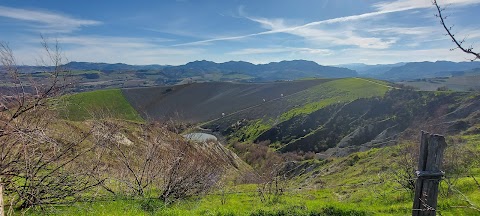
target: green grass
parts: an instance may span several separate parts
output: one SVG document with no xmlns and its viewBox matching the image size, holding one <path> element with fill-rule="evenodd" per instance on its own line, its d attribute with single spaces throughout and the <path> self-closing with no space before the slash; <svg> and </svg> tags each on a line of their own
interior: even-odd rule
<svg viewBox="0 0 480 216">
<path fill-rule="evenodd" d="M 111 89 L 107 90 L 101 90 L 68 95 L 62 98 L 65 103 L 65 108 L 62 113 L 62 116 L 67 119 L 75 121 L 80 121 L 93 118 L 103 117 L 128 120 L 138 122 L 142 122 L 143 120 L 133 107 L 128 103 L 120 89 Z"/>
<path fill-rule="evenodd" d="M 403 156 L 400 152 L 402 145 L 373 149 L 363 152 L 355 153 L 349 156 L 324 160 L 311 160 L 307 162 L 316 166 L 308 174 L 300 176 L 290 182 L 285 194 L 270 202 L 262 202 L 258 195 L 256 185 L 248 184 L 227 187 L 223 196 L 219 191 L 214 191 L 205 197 L 179 201 L 169 206 L 165 206 L 159 201 L 155 199 L 113 200 L 109 201 L 81 202 L 68 207 L 61 207 L 49 211 L 45 214 L 58 215 L 180 215 L 238 215 L 242 216 L 253 215 L 376 215 L 410 215 L 413 201 L 410 193 L 403 189 L 392 179 L 391 170 L 396 168 L 393 162 Z M 464 207 L 468 205 L 461 195 L 456 192 L 448 196 L 439 193 L 437 210 L 444 216 L 469 215 L 480 215 L 480 212 Z M 480 205 L 480 191 L 472 177 L 464 176 L 457 181 L 455 188 L 463 193 L 473 204 Z M 480 135 L 476 135 L 460 136 L 467 141 L 469 146 L 480 147 Z M 479 168 L 473 168 L 470 173 L 480 179 L 480 172 Z M 30 210 L 26 215 L 39 215 L 40 211 Z M 445 191 L 446 187 L 445 182 L 441 182 L 440 191 Z"/>
<path fill-rule="evenodd" d="M 259 136 L 261 134 L 271 128 L 273 123 L 272 123 L 268 121 L 264 121 L 263 119 L 259 119 L 252 122 L 251 122 L 246 126 L 235 132 L 235 137 L 237 137 L 244 140 L 253 140 Z"/>
<path fill-rule="evenodd" d="M 304 193 L 289 193 L 282 196 L 276 203 L 267 203 L 261 202 L 255 191 L 226 195 L 224 205 L 220 195 L 209 195 L 200 200 L 184 200 L 166 207 L 156 199 L 142 200 L 143 199 L 88 202 L 80 202 L 68 207 L 59 207 L 48 210 L 43 214 L 64 216 L 69 215 L 99 215 L 103 216 L 118 215 L 185 215 L 237 215 L 241 216 L 254 215 L 310 215 L 310 213 L 320 213 L 325 212 L 325 209 L 333 210 L 337 212 L 371 212 L 367 210 L 356 210 L 356 204 L 348 204 L 336 202 L 331 193 L 322 191 L 307 191 Z M 42 214 L 40 210 L 31 210 L 25 215 L 35 215 Z M 285 214 L 278 214 L 283 212 Z"/>
<path fill-rule="evenodd" d="M 378 97 L 384 95 L 389 89 L 385 82 L 373 80 L 369 80 L 354 78 L 347 78 L 343 79 L 339 79 L 327 82 L 308 89 L 305 93 L 305 97 L 311 98 L 311 102 L 301 107 L 295 108 L 281 115 L 281 120 L 285 121 L 297 115 L 308 114 L 323 108 L 331 104 L 348 102 L 360 98 Z"/>
</svg>

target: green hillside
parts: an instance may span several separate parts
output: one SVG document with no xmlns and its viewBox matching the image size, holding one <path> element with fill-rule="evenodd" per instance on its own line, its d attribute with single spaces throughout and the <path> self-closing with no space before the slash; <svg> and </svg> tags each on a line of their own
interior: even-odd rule
<svg viewBox="0 0 480 216">
<path fill-rule="evenodd" d="M 70 120 L 79 121 L 85 120 L 94 117 L 98 117 L 102 118 L 104 117 L 128 120 L 139 122 L 144 121 L 137 112 L 128 102 L 120 89 L 110 89 L 108 90 L 100 90 L 69 95 L 62 98 L 65 105 L 64 109 L 62 111 L 62 117 Z"/>
<path fill-rule="evenodd" d="M 292 99 L 291 103 L 301 104 L 305 99 L 309 102 L 301 107 L 296 108 L 282 114 L 281 118 L 283 121 L 291 118 L 294 116 L 301 114 L 308 114 L 332 104 L 337 103 L 342 103 L 354 100 L 360 98 L 365 98 L 383 96 L 391 87 L 387 86 L 386 83 L 382 83 L 379 81 L 375 81 L 359 78 L 347 78 L 330 81 L 316 86 L 309 89 L 297 97 Z"/>
<path fill-rule="evenodd" d="M 249 141 L 255 140 L 263 133 L 269 130 L 276 125 L 282 124 L 297 116 L 304 116 L 312 113 L 331 105 L 347 103 L 362 98 L 382 97 L 391 87 L 380 81 L 357 78 L 346 78 L 340 79 L 330 80 L 311 87 L 293 95 L 287 96 L 279 100 L 269 102 L 237 113 L 227 118 L 223 118 L 210 123 L 205 127 L 212 128 L 219 126 L 221 127 L 227 127 L 239 120 L 245 119 L 249 122 L 244 122 L 242 127 L 232 130 L 233 134 L 230 134 L 232 138 L 236 140 Z"/>
</svg>

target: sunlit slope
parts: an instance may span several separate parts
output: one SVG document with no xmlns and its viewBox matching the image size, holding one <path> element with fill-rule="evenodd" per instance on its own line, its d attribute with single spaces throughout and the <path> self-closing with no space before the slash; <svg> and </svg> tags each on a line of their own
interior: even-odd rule
<svg viewBox="0 0 480 216">
<path fill-rule="evenodd" d="M 273 127 L 297 116 L 307 115 L 332 104 L 341 104 L 361 98 L 381 97 L 391 88 L 385 84 L 365 79 L 355 78 L 346 78 L 328 81 L 309 88 L 294 95 L 286 96 L 278 100 L 268 102 L 256 107 L 251 108 L 217 120 L 212 122 L 205 126 L 213 129 L 218 128 L 221 130 L 226 130 L 226 134 L 241 141 L 250 140 L 256 140 L 260 135 Z"/>
<path fill-rule="evenodd" d="M 305 151 L 324 152 L 328 155 L 342 156 L 374 147 L 381 147 L 387 145 L 393 145 L 404 136 L 408 136 L 421 130 L 428 130 L 444 134 L 457 134 L 478 123 L 479 95 L 456 92 L 424 92 L 393 89 L 381 97 L 362 98 L 349 102 L 332 104 L 309 114 L 298 115 L 286 121 L 280 123 L 259 135 L 254 141 L 258 142 L 268 140 L 273 143 L 282 151 Z"/>
<path fill-rule="evenodd" d="M 248 109 L 208 122 L 201 127 L 221 132 L 230 141 L 265 143 L 269 143 L 269 146 L 283 152 L 322 152 L 331 156 L 344 156 L 354 152 L 387 145 L 393 145 L 404 136 L 408 136 L 412 131 L 429 130 L 444 134 L 457 134 L 478 123 L 478 112 L 480 105 L 479 95 L 473 93 L 459 92 L 424 92 L 393 88 L 384 82 L 357 78 L 347 78 L 334 80 L 317 85 L 295 94 Z"/>
<path fill-rule="evenodd" d="M 347 78 L 345 79 L 341 79 L 335 80 L 319 85 L 313 87 L 296 97 L 289 100 L 293 103 L 298 104 L 302 104 L 306 102 L 306 104 L 300 107 L 291 110 L 283 114 L 281 118 L 285 120 L 299 114 L 307 114 L 331 104 L 352 101 L 356 99 L 382 96 L 391 88 L 385 83 L 381 81 L 371 80 L 359 78 Z"/>
<path fill-rule="evenodd" d="M 112 118 L 128 120 L 140 122 L 143 120 L 137 112 L 125 98 L 121 90 L 119 89 L 111 89 L 107 90 L 100 90 L 96 91 L 80 93 L 64 96 L 61 103 L 65 105 L 62 109 L 62 117 L 70 120 L 79 121 L 94 118 Z"/>
</svg>

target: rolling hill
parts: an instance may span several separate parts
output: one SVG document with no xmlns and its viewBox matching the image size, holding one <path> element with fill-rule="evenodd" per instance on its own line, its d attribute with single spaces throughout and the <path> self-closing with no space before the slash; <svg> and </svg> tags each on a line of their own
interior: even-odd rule
<svg viewBox="0 0 480 216">
<path fill-rule="evenodd" d="M 222 113 L 228 115 L 250 107 L 257 106 L 266 103 L 273 103 L 282 98 L 282 94 L 286 97 L 322 83 L 330 81 L 329 79 L 314 79 L 310 80 L 306 80 L 286 82 L 260 83 L 229 83 L 221 82 L 197 83 L 165 87 L 137 88 L 124 89 L 122 90 L 127 99 L 144 118 L 167 120 L 171 118 L 182 121 L 197 123 L 222 117 Z"/>
<path fill-rule="evenodd" d="M 446 151 L 445 162 L 457 161 L 457 156 L 461 156 L 461 164 L 466 170 L 455 185 L 463 196 L 440 195 L 438 208 L 444 215 L 475 215 L 475 209 L 452 207 L 465 205 L 463 198 L 467 197 L 476 203 L 480 202 L 475 178 L 479 175 L 476 156 L 464 154 L 474 149 L 478 152 L 480 124 L 480 97 L 479 93 L 441 91 L 429 92 L 395 88 L 386 82 L 372 79 L 356 78 L 316 79 L 267 83 L 238 83 L 222 82 L 196 83 L 164 87 L 121 89 L 76 94 L 63 98 L 72 105 L 91 103 L 94 111 L 108 110 L 121 119 L 138 118 L 130 110 L 146 119 L 187 121 L 196 124 L 194 129 L 224 137 L 231 146 L 226 147 L 218 144 L 210 146 L 199 145 L 198 152 L 214 156 L 232 171 L 225 174 L 235 179 L 235 186 L 227 189 L 221 188 L 200 200 L 192 209 L 191 200 L 181 201 L 173 207 L 160 207 L 157 214 L 204 215 L 206 211 L 219 214 L 262 215 L 267 211 L 274 215 L 296 215 L 329 206 L 343 215 L 350 215 L 356 212 L 360 215 L 405 215 L 411 213 L 411 193 L 400 186 L 399 177 L 405 169 L 401 162 L 417 152 L 409 148 L 416 142 L 420 129 L 447 135 L 449 146 Z M 258 168 L 248 158 L 259 158 L 260 162 L 269 165 L 272 153 L 284 156 L 289 160 L 281 165 L 290 186 L 282 194 L 279 202 L 265 203 L 256 196 L 261 185 L 237 184 L 238 177 Z M 143 202 L 130 204 L 132 208 L 123 208 L 126 201 L 116 200 L 105 202 L 94 202 L 94 207 L 79 204 L 71 208 L 64 208 L 65 215 L 104 212 L 107 205 L 110 211 L 125 215 L 126 209 L 131 212 L 146 212 Z M 121 126 L 119 132 L 134 143 L 143 137 L 134 126 L 140 124 L 130 121 L 106 120 L 115 125 Z M 72 110 L 71 115 L 80 115 L 77 120 L 88 119 L 91 112 Z M 143 145 L 126 145 L 132 158 L 138 158 L 135 149 Z M 113 167 L 106 170 L 113 176 L 119 173 L 108 158 L 104 161 Z M 77 122 L 63 121 L 73 126 L 88 125 L 91 121 Z M 151 125 L 153 129 L 169 128 L 161 123 Z M 445 179 L 440 186 L 442 191 L 449 190 Z M 446 173 L 455 175 L 451 167 Z M 212 203 L 219 207 L 212 210 Z M 296 159 L 290 160 L 292 155 L 296 155 Z M 265 149 L 264 155 L 258 149 Z M 246 151 L 239 150 L 247 146 Z"/>
<path fill-rule="evenodd" d="M 354 152 L 387 145 L 393 145 L 413 131 L 423 128 L 434 128 L 438 133 L 457 134 L 479 124 L 480 96 L 474 93 L 462 92 L 428 92 L 397 89 L 382 81 L 362 78 L 344 78 L 342 79 L 316 79 L 267 83 L 233 83 L 217 82 L 185 84 L 167 87 L 133 88 L 119 90 L 99 91 L 72 95 L 70 101 L 87 101 L 98 110 L 102 109 L 113 110 L 113 115 L 130 120 L 139 120 L 140 116 L 144 119 L 151 120 L 187 122 L 225 137 L 230 142 L 269 142 L 271 147 L 283 152 L 297 151 L 308 152 L 322 152 L 329 155 L 344 156 Z M 70 113 L 75 113 L 79 116 L 70 119 L 85 119 L 89 112 L 70 109 Z"/>
</svg>

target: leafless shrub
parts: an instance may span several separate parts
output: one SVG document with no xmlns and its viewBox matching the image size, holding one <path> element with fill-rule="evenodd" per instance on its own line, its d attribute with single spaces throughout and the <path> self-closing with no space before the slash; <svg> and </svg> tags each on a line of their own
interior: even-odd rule
<svg viewBox="0 0 480 216">
<path fill-rule="evenodd" d="M 168 204 L 175 200 L 202 195 L 210 190 L 220 179 L 223 172 L 222 160 L 214 155 L 206 152 L 202 149 L 196 148 L 193 143 L 190 143 L 180 139 L 166 151 L 169 152 L 164 154 L 163 161 L 165 165 L 164 181 L 162 187 L 160 198 L 164 203 Z"/>
<path fill-rule="evenodd" d="M 109 178 L 117 181 L 128 188 L 135 196 L 144 196 L 146 191 L 157 185 L 163 171 L 161 157 L 162 159 L 161 151 L 165 136 L 160 130 L 155 131 L 150 128 L 156 128 L 152 125 L 137 125 L 138 140 L 131 141 L 123 132 L 127 130 L 118 123 L 108 120 L 98 120 L 94 122 L 94 139 L 98 146 L 107 151 L 100 151 L 103 153 L 102 157 L 106 157 L 111 156 L 111 162 L 116 173 L 111 173 Z M 115 190 L 103 185 L 107 190 L 112 192 Z"/>
<path fill-rule="evenodd" d="M 6 43 L 0 43 L 0 59 L 3 65 L 3 72 L 8 74 L 10 83 L 9 92 L 0 92 L 0 98 L 3 108 L 0 112 L 0 169 L 1 181 L 5 186 L 5 190 L 7 197 L 14 206 L 21 208 L 72 201 L 78 197 L 78 193 L 96 185 L 102 180 L 94 180 L 91 176 L 91 170 L 76 167 L 76 161 L 94 148 L 85 142 L 90 133 L 88 129 L 84 131 L 66 127 L 65 123 L 59 120 L 56 114 L 57 108 L 56 97 L 60 96 L 69 85 L 66 78 L 66 73 L 62 66 L 63 58 L 57 42 L 52 49 L 44 38 L 42 45 L 46 53 L 47 59 L 41 61 L 52 69 L 45 72 L 47 79 L 39 83 L 29 77 L 18 69 L 13 53 Z"/>
<path fill-rule="evenodd" d="M 419 147 L 415 142 L 411 142 L 401 145 L 398 153 L 395 158 L 394 163 L 391 170 L 393 181 L 399 185 L 401 189 L 405 190 L 413 196 L 415 189 L 415 177 L 416 179 L 415 172 L 417 167 L 417 163 L 419 151 Z"/>
<path fill-rule="evenodd" d="M 445 172 L 444 180 L 446 184 L 446 190 L 441 192 L 444 196 L 448 196 L 452 194 L 453 188 L 456 184 L 459 178 L 469 176 L 471 171 L 475 166 L 479 164 L 480 160 L 480 152 L 471 146 L 468 146 L 466 142 L 460 138 L 450 138 L 448 141 L 449 145 L 445 151 L 443 163 L 442 167 Z"/>
<path fill-rule="evenodd" d="M 259 175 L 263 175 L 271 172 L 272 167 L 276 164 L 280 164 L 285 161 L 284 155 L 274 151 L 267 146 L 250 143 L 233 143 L 233 147 L 235 151 L 241 158 L 255 169 Z"/>
<path fill-rule="evenodd" d="M 284 194 L 288 185 L 287 184 L 287 178 L 283 172 L 283 165 L 279 164 L 271 168 L 271 172 L 261 177 L 265 180 L 261 183 L 257 184 L 257 192 L 261 202 L 268 203 L 275 203 L 279 202 L 281 198 Z"/>
<path fill-rule="evenodd" d="M 216 185 L 222 176 L 224 168 L 223 160 L 209 148 L 196 143 L 190 143 L 178 134 L 172 133 L 169 124 L 153 123 L 128 125 L 130 133 L 134 131 L 137 135 L 128 139 L 124 132 L 128 130 L 117 122 L 105 120 L 95 122 L 94 137 L 99 146 L 107 151 L 102 154 L 111 158 L 111 165 L 115 173 L 109 173 L 109 179 L 118 183 L 121 187 L 107 187 L 109 191 L 127 193 L 126 195 L 144 197 L 159 193 L 159 197 L 165 204 L 169 204 L 179 199 L 203 195 Z"/>
</svg>

